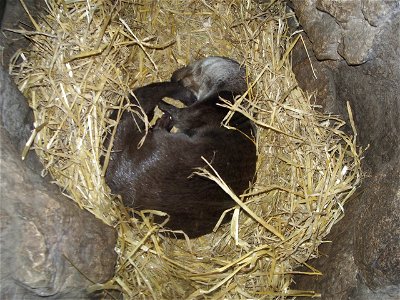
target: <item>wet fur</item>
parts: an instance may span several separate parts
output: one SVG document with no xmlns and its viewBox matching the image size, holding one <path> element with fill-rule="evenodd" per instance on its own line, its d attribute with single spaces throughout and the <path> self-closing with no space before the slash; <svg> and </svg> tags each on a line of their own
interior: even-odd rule
<svg viewBox="0 0 400 300">
<path fill-rule="evenodd" d="M 174 82 L 152 83 L 133 92 L 137 99 L 131 98 L 132 103 L 137 101 L 151 120 L 155 106 L 159 105 L 165 114 L 149 132 L 142 147 L 138 149 L 138 145 L 144 134 L 144 124 L 138 117 L 135 121 L 132 113 L 124 112 L 119 123 L 114 140 L 113 150 L 106 174 L 106 181 L 113 193 L 121 195 L 125 205 L 138 209 L 152 209 L 164 211 L 170 215 L 170 220 L 166 227 L 175 230 L 183 230 L 191 238 L 211 232 L 223 211 L 235 205 L 230 198 L 214 181 L 192 174 L 195 168 L 207 166 L 201 157 L 207 159 L 236 194 L 240 194 L 249 187 L 255 173 L 256 151 L 254 143 L 238 131 L 225 129 L 220 124 L 228 109 L 216 106 L 219 99 L 217 94 L 190 105 L 197 99 L 191 91 Z M 239 115 L 234 117 L 231 124 L 249 136 L 253 135 L 252 123 L 247 119 Z M 161 101 L 163 97 L 175 98 L 189 104 L 188 108 L 178 109 Z M 225 98 L 233 99 L 232 93 L 222 93 Z M 178 129 L 178 133 L 168 132 L 173 125 Z M 155 221 L 162 222 L 161 218 Z"/>
</svg>

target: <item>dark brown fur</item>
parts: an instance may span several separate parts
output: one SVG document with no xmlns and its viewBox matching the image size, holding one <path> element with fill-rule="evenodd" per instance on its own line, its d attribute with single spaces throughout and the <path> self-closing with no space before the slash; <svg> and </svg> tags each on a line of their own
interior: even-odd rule
<svg viewBox="0 0 400 300">
<path fill-rule="evenodd" d="M 135 121 L 132 114 L 125 112 L 119 122 L 114 141 L 113 150 L 106 174 L 106 181 L 113 193 L 121 195 L 125 205 L 137 209 L 152 209 L 164 211 L 170 215 L 170 220 L 166 227 L 175 230 L 183 230 L 190 237 L 196 237 L 211 232 L 223 211 L 235 205 L 230 198 L 216 183 L 207 178 L 192 174 L 195 168 L 207 166 L 201 157 L 206 158 L 236 194 L 240 194 L 249 187 L 255 173 L 256 151 L 254 143 L 237 130 L 229 130 L 219 125 L 228 110 L 215 105 L 219 101 L 218 94 L 179 110 L 162 102 L 163 96 L 185 101 L 188 105 L 195 99 L 191 91 L 174 82 L 164 82 L 151 84 L 137 89 L 134 93 L 145 113 L 151 118 L 155 107 L 159 105 L 165 114 L 149 132 L 142 147 L 138 149 L 138 145 L 144 134 L 144 124 L 137 117 Z M 253 134 L 252 124 L 247 118 L 235 114 L 231 124 L 249 136 Z M 174 125 L 178 129 L 178 133 L 172 133 L 168 130 Z M 232 93 L 222 93 L 224 97 L 233 100 Z M 133 97 L 130 101 L 137 102 Z M 137 129 L 137 123 L 142 131 Z"/>
</svg>

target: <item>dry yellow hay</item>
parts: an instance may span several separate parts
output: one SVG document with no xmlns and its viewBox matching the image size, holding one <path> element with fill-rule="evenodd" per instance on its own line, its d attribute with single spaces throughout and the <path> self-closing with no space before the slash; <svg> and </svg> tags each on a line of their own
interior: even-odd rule
<svg viewBox="0 0 400 300">
<path fill-rule="evenodd" d="M 128 1 L 87 0 L 65 1 L 47 0 L 48 16 L 34 22 L 34 33 L 25 32 L 33 41 L 31 48 L 16 55 L 23 62 L 14 62 L 11 72 L 20 88 L 28 98 L 34 111 L 36 129 L 32 136 L 32 146 L 44 164 L 44 172 L 49 172 L 66 195 L 105 222 L 115 227 L 120 235 L 116 249 L 119 255 L 115 277 L 104 285 L 94 285 L 92 289 L 120 290 L 127 299 L 138 298 L 148 299 L 213 298 L 239 299 L 258 298 L 268 299 L 317 294 L 311 291 L 297 291 L 290 288 L 291 278 L 297 266 L 308 265 L 310 275 L 321 274 L 306 263 L 308 259 L 318 256 L 318 248 L 332 227 L 343 215 L 343 205 L 354 192 L 360 180 L 360 162 L 355 133 L 353 138 L 340 131 L 344 123 L 338 118 L 321 114 L 314 109 L 310 99 L 297 86 L 290 64 L 290 52 L 298 37 L 289 35 L 285 20 L 290 16 L 286 13 L 283 1 L 272 1 L 262 4 L 247 0 L 215 1 L 202 0 Z M 99 163 L 105 132 L 114 125 L 107 117 L 110 109 L 127 106 L 126 96 L 129 89 L 156 81 L 168 80 L 174 70 L 194 59 L 210 55 L 219 55 L 231 57 L 246 65 L 249 75 L 248 101 L 243 97 L 231 108 L 254 119 L 258 127 L 257 142 L 258 149 L 257 180 L 245 196 L 231 195 L 238 205 L 234 209 L 232 222 L 221 227 L 214 233 L 191 241 L 168 239 L 159 234 L 160 227 L 151 223 L 148 212 L 137 212 L 133 219 L 104 183 L 104 171 Z M 231 193 L 215 174 L 202 174 L 210 177 Z"/>
</svg>

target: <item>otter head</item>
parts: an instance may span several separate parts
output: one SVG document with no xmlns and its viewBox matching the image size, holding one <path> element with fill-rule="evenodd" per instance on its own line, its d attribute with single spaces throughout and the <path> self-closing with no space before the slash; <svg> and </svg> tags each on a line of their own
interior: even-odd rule
<svg viewBox="0 0 400 300">
<path fill-rule="evenodd" d="M 191 90 L 197 98 L 197 101 L 201 101 L 222 91 L 229 91 L 236 95 L 242 94 L 247 90 L 246 73 L 245 67 L 242 66 L 237 62 L 226 57 L 212 56 L 195 61 L 184 67 L 175 71 L 171 77 L 171 81 L 178 82 L 185 87 Z"/>
</svg>

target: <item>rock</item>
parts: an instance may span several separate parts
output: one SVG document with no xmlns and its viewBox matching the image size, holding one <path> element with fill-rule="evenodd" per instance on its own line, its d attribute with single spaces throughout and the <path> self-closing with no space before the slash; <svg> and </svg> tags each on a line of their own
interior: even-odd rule
<svg viewBox="0 0 400 300">
<path fill-rule="evenodd" d="M 0 212 L 0 243 L 1 251 L 0 264 L 1 284 L 0 299 L 35 299 L 44 296 L 53 299 L 76 299 L 88 298 L 86 288 L 92 284 L 106 281 L 113 276 L 116 257 L 114 250 L 116 239 L 115 230 L 101 222 L 88 212 L 80 209 L 75 203 L 63 196 L 55 185 L 40 177 L 40 164 L 34 154 L 30 152 L 30 163 L 26 163 L 21 160 L 21 150 L 30 134 L 30 124 L 32 116 L 25 99 L 10 80 L 4 70 L 0 67 L 0 197 L 1 201 Z"/>
<path fill-rule="evenodd" d="M 5 9 L 6 1 L 4 0 L 0 0 L 0 25 L 1 25 Z"/>
<path fill-rule="evenodd" d="M 370 26 L 366 20 L 360 19 L 352 19 L 347 22 L 342 24 L 343 28 L 342 34 L 342 38 L 338 46 L 337 52 L 346 60 L 347 64 L 352 65 L 357 65 L 361 64 L 365 62 L 371 58 L 370 51 L 373 44 L 375 36 L 379 29 L 375 27 Z"/>
<path fill-rule="evenodd" d="M 298 18 L 300 23 L 306 32 L 309 33 L 308 36 L 313 45 L 313 50 L 316 57 L 320 60 L 339 60 L 340 56 L 337 51 L 337 48 L 340 41 L 340 29 L 334 18 L 327 14 L 315 9 L 315 1 L 311 0 L 302 1 L 303 5 L 301 5 L 296 1 L 292 1 Z M 320 29 L 324 27 L 324 31 Z"/>
<path fill-rule="evenodd" d="M 400 10 L 400 5 L 399 1 L 388 0 L 384 1 L 366 0 L 340 1 L 322 0 L 292 0 L 291 2 L 301 25 L 302 25 L 313 45 L 313 49 L 318 60 L 339 60 L 342 56 L 349 65 L 359 65 L 373 58 L 370 51 L 375 42 L 376 35 L 380 33 L 384 25 L 392 20 Z"/>
<path fill-rule="evenodd" d="M 363 183 L 359 196 L 351 198 L 345 208 L 345 217 L 333 227 L 331 232 L 326 239 L 332 243 L 325 243 L 319 248 L 320 258 L 308 262 L 324 274 L 318 277 L 300 276 L 295 276 L 296 289 L 314 290 L 322 294 L 322 298 L 327 300 L 346 299 L 374 300 L 379 299 L 397 299 L 400 291 L 399 267 L 400 263 L 400 254 L 398 250 L 400 246 L 399 218 L 400 212 L 400 176 L 398 168 L 399 159 L 396 166 L 389 162 L 387 166 L 383 167 L 381 172 Z"/>
<path fill-rule="evenodd" d="M 400 51 L 400 10 L 392 22 L 382 27 L 380 35 L 376 38 L 376 42 L 371 50 L 374 59 L 356 67 L 350 67 L 344 62 L 338 63 L 335 68 L 331 68 L 336 86 L 336 97 L 338 103 L 344 105 L 346 101 L 350 101 L 354 112 L 355 120 L 357 124 L 360 141 L 365 145 L 370 145 L 366 158 L 366 164 L 375 172 L 395 157 L 400 152 L 400 123 L 398 117 L 400 109 Z"/>
<path fill-rule="evenodd" d="M 389 20 L 391 20 L 393 16 L 399 11 L 400 7 L 400 1 L 386 0 L 377 1 L 375 0 L 361 0 L 361 9 L 365 19 L 366 19 L 371 26 L 377 27 L 381 25 Z"/>
<path fill-rule="evenodd" d="M 31 130 L 33 129 L 33 114 L 26 100 L 18 90 L 5 70 L 0 65 L 0 115 L 1 125 L 5 126 L 8 133 L 20 154 L 21 154 L 26 142 L 31 134 Z M 32 170 L 40 172 L 42 168 L 42 165 L 34 153 L 32 152 L 27 157 L 25 161 L 26 166 Z M 34 180 L 38 179 L 42 183 L 42 178 L 33 177 Z"/>
<path fill-rule="evenodd" d="M 292 68 L 298 82 L 303 89 L 315 95 L 315 104 L 319 106 L 324 112 L 333 112 L 338 113 L 340 108 L 337 108 L 335 100 L 336 90 L 332 71 L 326 66 L 320 64 L 315 56 L 313 50 L 308 53 L 302 49 L 302 45 L 297 45 L 295 53 L 297 54 L 293 56 L 293 64 Z M 303 34 L 303 39 L 307 49 L 312 49 L 312 45 L 307 36 Z M 326 65 L 332 62 L 326 61 Z"/>
<path fill-rule="evenodd" d="M 359 0 L 339 2 L 327 1 L 293 1 L 293 8 L 311 42 L 306 43 L 315 72 L 318 78 L 314 78 L 308 58 L 305 54 L 301 44 L 294 50 L 293 67 L 300 86 L 309 91 L 316 91 L 317 103 L 322 104 L 325 112 L 339 114 L 347 119 L 346 101 L 350 101 L 358 133 L 358 143 L 364 147 L 369 146 L 363 161 L 363 168 L 366 175 L 357 197 L 353 197 L 345 207 L 345 216 L 332 230 L 326 239 L 333 242 L 323 244 L 320 248 L 321 257 L 309 263 L 325 274 L 316 278 L 305 276 L 296 276 L 297 289 L 312 289 L 322 293 L 322 299 L 397 299 L 400 292 L 400 184 L 400 124 L 399 120 L 400 104 L 400 1 L 365 1 Z M 338 60 L 331 52 L 333 32 L 326 35 L 320 32 L 333 30 L 330 25 L 322 26 L 321 19 L 326 19 L 329 25 L 331 17 L 340 25 L 338 33 L 342 38 L 336 51 L 344 58 Z M 324 38 L 315 44 L 316 31 L 320 31 L 318 37 Z M 308 26 L 320 26 L 309 31 Z M 323 54 L 319 53 L 324 48 L 329 50 Z M 321 57 L 330 59 L 321 62 Z"/>
<path fill-rule="evenodd" d="M 364 283 L 373 290 L 390 286 L 396 286 L 400 287 L 400 187 L 400 170 L 399 165 L 400 161 L 399 156 L 383 166 L 368 182 L 368 186 L 363 186 L 365 187 L 359 207 L 357 207 L 358 217 L 356 220 L 354 229 L 357 233 L 354 237 L 354 259 Z"/>
<path fill-rule="evenodd" d="M 360 18 L 361 14 L 361 5 L 360 1 L 342 1 L 320 0 L 316 0 L 315 8 L 320 11 L 322 11 L 329 14 L 336 20 L 341 24 L 346 23 L 355 18 Z"/>
<path fill-rule="evenodd" d="M 26 160 L 21 162 L 21 152 L 31 133 L 33 120 L 33 114 L 25 99 L 18 90 L 4 69 L 0 66 L 0 195 L 1 202 L 0 211 L 0 276 L 0 299 L 38 299 L 45 297 L 52 299 L 82 299 L 91 297 L 85 289 L 92 284 L 106 281 L 113 276 L 116 259 L 115 247 L 116 239 L 116 231 L 86 211 L 82 210 L 68 198 L 64 197 L 55 185 L 49 183 L 49 178 L 40 177 L 42 166 L 35 153 L 30 152 Z M 7 0 L 6 9 L 2 23 L 2 28 L 20 28 L 21 23 L 31 24 L 18 0 Z M 0 36 L 0 41 L 4 48 L 2 52 L 3 63 L 6 68 L 15 50 L 28 45 L 28 40 L 21 36 L 5 31 Z M 42 11 L 43 2 L 38 0 L 25 0 L 30 12 L 35 15 Z"/>
<path fill-rule="evenodd" d="M 9 31 L 8 29 L 24 29 L 32 30 L 33 27 L 29 27 L 31 23 L 28 15 L 23 8 L 19 0 L 0 0 L 0 21 L 1 28 L 0 41 L 0 64 L 7 68 L 8 68 L 11 58 L 18 49 L 27 47 L 29 45 L 29 41 L 27 38 L 20 34 Z M 41 12 L 45 12 L 45 2 L 40 0 L 23 0 L 29 11 L 34 18 L 37 18 Z M 1 16 L 1 11 L 4 15 Z"/>
</svg>

